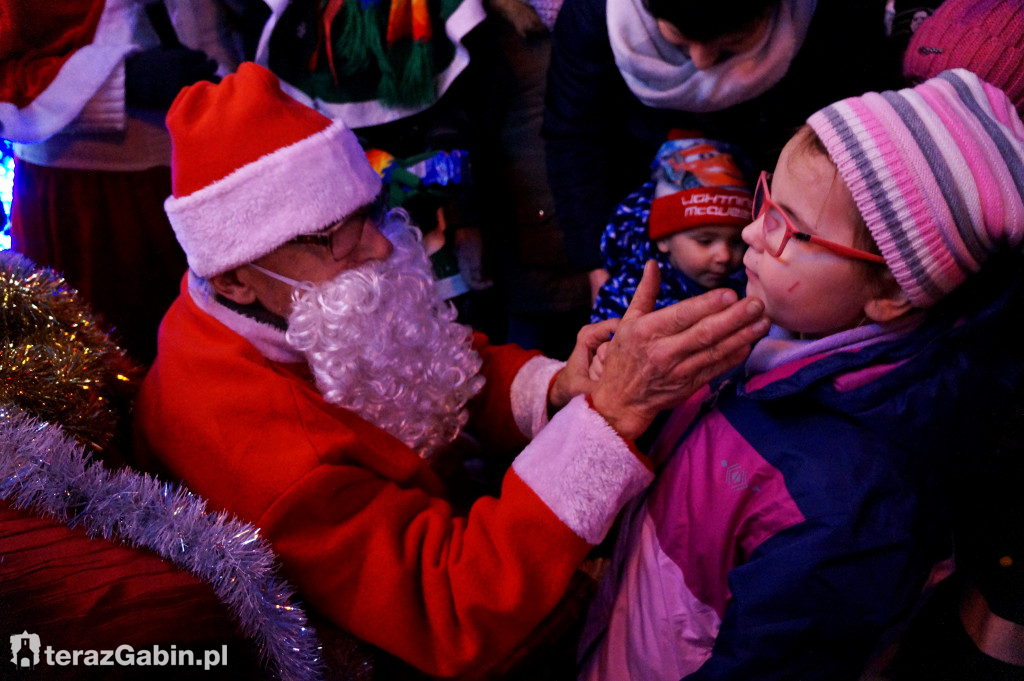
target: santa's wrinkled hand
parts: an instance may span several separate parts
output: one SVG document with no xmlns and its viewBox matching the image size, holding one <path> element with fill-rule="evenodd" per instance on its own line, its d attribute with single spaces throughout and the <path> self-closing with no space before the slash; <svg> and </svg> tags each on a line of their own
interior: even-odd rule
<svg viewBox="0 0 1024 681">
<path fill-rule="evenodd" d="M 597 350 L 591 362 L 589 369 L 589 376 L 591 380 L 596 383 L 600 380 L 604 370 L 604 359 L 607 352 L 607 343 L 603 343 Z"/>
<path fill-rule="evenodd" d="M 767 333 L 769 326 L 762 301 L 751 298 L 738 300 L 734 291 L 716 290 L 652 312 L 660 284 L 660 277 L 656 263 L 649 261 L 635 295 L 604 355 L 603 373 L 591 395 L 594 407 L 625 439 L 634 439 L 644 432 L 659 412 L 679 404 L 711 379 L 743 361 L 747 356 L 753 343 Z"/>
<path fill-rule="evenodd" d="M 555 412 L 577 395 L 590 393 L 598 385 L 591 375 L 592 365 L 596 358 L 599 348 L 607 344 L 621 320 L 617 319 L 610 319 L 593 324 L 586 325 L 578 332 L 576 345 L 565 366 L 555 378 L 549 392 L 549 406 Z"/>
</svg>

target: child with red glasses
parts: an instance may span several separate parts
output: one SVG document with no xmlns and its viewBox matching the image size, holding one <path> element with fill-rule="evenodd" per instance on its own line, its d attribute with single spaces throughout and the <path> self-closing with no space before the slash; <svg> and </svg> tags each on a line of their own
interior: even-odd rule
<svg viewBox="0 0 1024 681">
<path fill-rule="evenodd" d="M 581 645 L 581 679 L 658 680 L 857 679 L 901 628 L 951 555 L 949 501 L 951 464 L 963 465 L 992 432 L 1022 371 L 1018 320 L 1024 299 L 1024 273 L 1019 252 L 1024 235 L 1024 126 L 1005 94 L 966 71 L 953 69 L 910 89 L 852 97 L 822 109 L 784 146 L 772 177 L 762 176 L 755 194 L 753 222 L 743 229 L 748 295 L 763 300 L 774 330 L 755 346 L 746 364 L 672 412 L 651 449 L 658 478 L 646 494 L 626 509 L 611 563 L 591 609 Z M 652 295 L 647 279 L 636 295 Z"/>
</svg>

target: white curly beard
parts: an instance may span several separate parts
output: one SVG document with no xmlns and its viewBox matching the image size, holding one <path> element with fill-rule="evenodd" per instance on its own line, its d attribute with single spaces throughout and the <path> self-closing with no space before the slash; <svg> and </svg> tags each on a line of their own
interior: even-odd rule
<svg viewBox="0 0 1024 681">
<path fill-rule="evenodd" d="M 409 225 L 405 211 L 392 211 L 383 231 L 395 246 L 393 255 L 385 262 L 375 261 L 344 273 L 296 296 L 288 323 L 287 342 L 305 355 L 324 400 L 350 410 L 404 442 L 425 458 L 453 441 L 469 418 L 465 405 L 482 387 L 485 379 L 478 375 L 482 362 L 472 347 L 472 330 L 455 322 L 456 310 L 437 295 L 431 268 L 415 229 Z"/>
</svg>

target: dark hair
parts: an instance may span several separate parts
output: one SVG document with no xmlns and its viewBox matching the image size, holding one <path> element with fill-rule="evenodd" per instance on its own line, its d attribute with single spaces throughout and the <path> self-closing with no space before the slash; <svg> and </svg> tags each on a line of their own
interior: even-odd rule
<svg viewBox="0 0 1024 681">
<path fill-rule="evenodd" d="M 727 0 L 716 2 L 712 0 L 643 0 L 644 6 L 651 15 L 674 25 L 679 32 L 689 40 L 697 42 L 708 42 L 729 34 L 746 32 L 753 29 L 767 12 L 779 4 L 781 0 Z"/>
</svg>

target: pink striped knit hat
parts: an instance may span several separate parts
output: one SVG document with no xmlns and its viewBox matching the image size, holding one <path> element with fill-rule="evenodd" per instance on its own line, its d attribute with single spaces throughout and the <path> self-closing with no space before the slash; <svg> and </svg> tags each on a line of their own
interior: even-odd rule
<svg viewBox="0 0 1024 681">
<path fill-rule="evenodd" d="M 933 306 L 963 282 L 970 272 L 977 271 L 990 254 L 1005 247 L 1019 248 L 1024 237 L 1024 125 L 1006 95 L 967 70 L 949 70 L 912 88 L 844 99 L 817 112 L 807 120 L 826 147 L 899 286 L 917 308 Z"/>
</svg>

